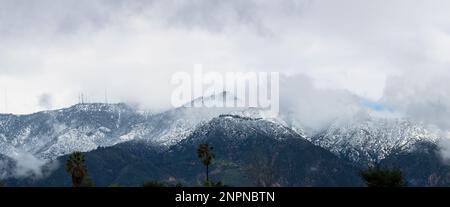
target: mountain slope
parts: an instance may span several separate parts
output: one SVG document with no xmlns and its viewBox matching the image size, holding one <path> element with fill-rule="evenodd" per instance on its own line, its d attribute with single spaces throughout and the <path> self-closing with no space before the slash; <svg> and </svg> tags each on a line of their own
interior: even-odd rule
<svg viewBox="0 0 450 207">
<path fill-rule="evenodd" d="M 385 159 L 380 162 L 380 165 L 392 168 L 398 168 L 402 171 L 409 186 L 422 186 L 435 187 L 450 186 L 450 165 L 443 160 L 438 147 L 436 144 L 427 142 L 419 142 L 413 145 L 414 149 L 409 151 L 401 151 L 390 155 Z"/>
<path fill-rule="evenodd" d="M 325 148 L 342 157 L 365 166 L 369 164 L 377 163 L 391 154 L 395 152 L 412 150 L 414 145 L 419 142 L 425 142 L 435 143 L 439 138 L 437 134 L 434 130 L 430 129 L 423 125 L 405 119 L 395 118 L 386 118 L 374 116 L 364 113 L 360 113 L 349 119 L 339 120 L 335 122 L 322 132 L 308 138 L 312 143 Z"/>
<path fill-rule="evenodd" d="M 272 186 L 347 186 L 362 185 L 357 171 L 367 168 L 368 164 L 380 163 L 384 165 L 401 167 L 412 185 L 441 186 L 450 184 L 449 168 L 440 160 L 436 143 L 439 138 L 434 130 L 420 124 L 405 119 L 380 117 L 362 113 L 350 118 L 338 120 L 324 130 L 312 136 L 305 136 L 302 129 L 290 127 L 282 118 L 273 116 L 258 108 L 238 108 L 192 107 L 184 106 L 152 115 L 144 114 L 124 104 L 97 104 L 79 104 L 65 109 L 41 112 L 29 115 L 0 114 L 0 178 L 10 178 L 11 185 L 69 186 L 70 182 L 62 167 L 68 154 L 74 151 L 86 152 L 90 172 L 95 181 L 103 187 L 113 183 L 120 183 L 126 185 L 138 185 L 147 180 L 167 181 L 172 183 L 179 182 L 192 186 L 199 185 L 204 177 L 202 167 L 195 154 L 197 145 L 205 141 L 214 146 L 218 159 L 211 172 L 212 178 L 236 186 L 251 186 L 255 185 Z M 219 98 L 209 97 L 195 99 L 191 103 L 207 105 L 227 98 L 230 94 L 224 93 Z M 58 169 L 48 177 L 42 180 L 34 179 L 47 176 L 55 167 Z M 59 169 L 54 162 L 44 165 L 48 160 L 59 160 Z M 28 177 L 32 179 L 14 179 Z M 28 163 L 32 166 L 23 166 Z M 428 170 L 418 169 L 422 167 Z"/>
<path fill-rule="evenodd" d="M 313 145 L 302 136 L 290 129 L 279 123 L 262 119 L 256 119 L 245 117 L 224 115 L 217 118 L 197 129 L 190 137 L 182 142 L 186 150 L 194 150 L 197 145 L 201 143 L 208 143 L 215 147 L 216 151 L 223 156 L 224 162 L 228 161 L 232 161 L 239 164 L 241 170 L 245 169 L 248 176 L 250 176 L 251 183 L 257 184 L 288 186 L 336 186 L 357 185 L 360 181 L 357 175 L 357 170 L 347 163 L 322 148 Z"/>
<path fill-rule="evenodd" d="M 211 180 L 216 181 L 221 181 L 228 185 L 237 186 L 346 186 L 362 185 L 356 168 L 326 150 L 313 145 L 295 132 L 277 123 L 264 120 L 241 117 L 234 115 L 225 115 L 213 119 L 197 128 L 190 136 L 167 149 L 155 148 L 150 145 L 141 144 L 140 140 L 123 143 L 107 148 L 103 148 L 86 153 L 87 165 L 92 178 L 101 186 L 105 186 L 115 183 L 134 186 L 140 185 L 145 181 L 152 180 L 163 181 L 171 183 L 182 183 L 189 186 L 199 186 L 204 178 L 204 169 L 196 154 L 197 145 L 205 142 L 213 146 L 216 160 L 211 167 Z M 60 166 L 49 178 L 37 181 L 9 180 L 10 185 L 36 185 L 65 186 L 70 185 L 69 177 Z M 61 157 L 59 162 L 64 162 L 65 157 Z"/>
<path fill-rule="evenodd" d="M 60 110 L 40 112 L 29 115 L 0 115 L 0 149 L 2 154 L 9 155 L 16 153 L 26 152 L 44 159 L 53 159 L 59 156 L 70 153 L 74 151 L 88 151 L 96 149 L 99 146 L 111 146 L 127 140 L 122 140 L 119 135 L 125 132 L 134 124 L 141 121 L 144 118 L 125 104 L 79 104 L 72 107 Z"/>
<path fill-rule="evenodd" d="M 223 114 L 248 110 L 244 108 L 213 108 L 203 107 L 195 108 L 182 106 L 164 112 L 151 115 L 143 114 L 125 104 L 114 104 L 89 103 L 85 104 L 78 104 L 71 107 L 59 110 L 40 112 L 28 115 L 22 115 L 0 114 L 0 154 L 11 156 L 22 153 L 30 154 L 40 159 L 49 160 L 77 151 L 87 152 L 98 148 L 112 146 L 124 142 L 136 139 L 145 141 L 149 144 L 167 147 L 172 145 L 187 137 L 197 126 Z M 195 99 L 192 103 L 208 104 L 210 102 L 217 102 L 216 97 L 231 99 L 230 93 L 224 93 L 213 96 Z"/>
</svg>

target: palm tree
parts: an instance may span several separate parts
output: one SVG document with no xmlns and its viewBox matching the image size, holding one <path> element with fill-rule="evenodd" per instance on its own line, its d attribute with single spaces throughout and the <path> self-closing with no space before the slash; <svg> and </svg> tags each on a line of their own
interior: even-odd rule
<svg viewBox="0 0 450 207">
<path fill-rule="evenodd" d="M 201 144 L 198 146 L 197 153 L 198 157 L 206 168 L 206 181 L 208 184 L 209 180 L 209 166 L 212 162 L 214 158 L 214 155 L 212 151 L 213 149 L 213 147 L 211 147 L 207 144 Z"/>
<path fill-rule="evenodd" d="M 71 174 L 73 187 L 80 187 L 82 186 L 84 181 L 87 174 L 87 169 L 85 165 L 85 159 L 84 155 L 80 152 L 75 152 L 71 154 L 67 160 L 65 168 L 67 173 Z"/>
</svg>

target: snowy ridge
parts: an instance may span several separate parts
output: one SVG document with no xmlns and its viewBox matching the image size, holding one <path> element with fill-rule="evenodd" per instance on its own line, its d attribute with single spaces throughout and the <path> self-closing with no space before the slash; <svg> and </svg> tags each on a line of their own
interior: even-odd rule
<svg viewBox="0 0 450 207">
<path fill-rule="evenodd" d="M 181 107 L 211 107 L 218 106 L 224 108 L 224 106 L 228 106 L 233 105 L 229 108 L 234 108 L 238 106 L 244 105 L 244 102 L 243 102 L 235 96 L 229 92 L 225 91 L 223 91 L 223 92 L 204 97 L 199 97 L 194 99 L 188 103 L 185 104 Z"/>
<path fill-rule="evenodd" d="M 435 129 L 430 128 L 418 123 L 413 122 L 409 120 L 400 118 L 386 118 L 373 116 L 369 114 L 363 113 L 347 119 L 335 121 L 332 125 L 322 132 L 314 136 L 307 138 L 312 142 L 317 145 L 327 149 L 338 155 L 346 157 L 353 161 L 361 164 L 376 163 L 392 153 L 399 151 L 412 150 L 414 145 L 418 142 L 427 142 L 436 143 L 439 138 L 438 134 Z"/>
<path fill-rule="evenodd" d="M 248 137 L 260 135 L 280 140 L 288 138 L 305 138 L 300 135 L 294 131 L 288 128 L 281 123 L 271 120 L 266 120 L 262 118 L 258 118 L 244 117 L 243 116 L 227 114 L 228 115 L 222 115 L 213 119 L 209 122 L 199 127 L 193 132 L 193 139 L 201 139 L 207 136 L 208 133 L 215 132 L 219 132 L 224 135 L 227 140 L 234 141 L 244 139 Z"/>
<path fill-rule="evenodd" d="M 39 112 L 34 114 L 17 116 L 13 115 L 6 116 L 4 115 L 0 116 L 0 145 L 1 153 L 5 155 L 10 155 L 15 152 L 27 152 L 44 159 L 52 159 L 76 151 L 88 151 L 93 150 L 101 146 L 111 146 L 123 142 L 116 135 L 128 129 L 133 123 L 142 119 L 140 115 L 136 113 L 124 104 L 79 104 L 68 108 L 59 110 Z"/>
<path fill-rule="evenodd" d="M 213 106 L 217 101 L 221 102 L 224 100 L 238 100 L 237 98 L 225 92 L 213 96 L 205 97 L 200 97 L 181 107 L 177 108 L 158 114 L 153 115 L 145 122 L 135 125 L 129 133 L 122 136 L 122 138 L 130 140 L 135 139 L 140 140 L 144 140 L 150 143 L 167 147 L 175 144 L 189 136 L 195 129 L 221 115 L 232 114 L 256 118 L 266 118 L 263 111 L 255 108 L 223 107 L 206 107 L 209 106 Z M 200 104 L 203 106 L 197 107 L 189 107 L 194 106 L 189 104 Z"/>
<path fill-rule="evenodd" d="M 0 115 L 0 153 L 8 156 L 18 152 L 27 152 L 39 158 L 51 160 L 75 151 L 87 152 L 98 148 L 112 146 L 124 142 L 136 140 L 163 147 L 167 147 L 175 144 L 187 137 L 198 127 L 223 114 L 237 114 L 262 117 L 256 108 L 245 112 L 248 108 L 190 107 L 184 106 L 153 115 L 145 115 L 122 103 L 116 104 L 90 103 L 88 104 L 78 104 L 68 108 L 51 111 L 45 111 L 27 115 Z M 201 102 L 206 105 L 210 105 L 221 98 L 207 97 L 193 100 L 192 102 Z M 225 92 L 216 96 L 230 99 L 231 95 Z"/>
<path fill-rule="evenodd" d="M 338 155 L 362 164 L 377 162 L 396 151 L 411 150 L 414 144 L 421 141 L 436 143 L 439 138 L 435 130 L 418 123 L 413 122 L 406 119 L 380 117 L 362 113 L 352 117 L 338 120 L 325 129 L 315 134 L 306 136 L 303 129 L 281 116 L 275 116 L 266 110 L 257 108 L 191 107 L 184 106 L 156 114 L 146 115 L 124 104 L 111 104 L 93 103 L 91 104 L 79 104 L 68 108 L 52 111 L 46 111 L 28 115 L 0 115 L 0 154 L 8 156 L 21 152 L 27 152 L 39 158 L 51 160 L 74 151 L 80 151 L 85 152 L 94 150 L 100 147 L 109 147 L 123 142 L 138 141 L 164 148 L 177 144 L 194 133 L 199 133 L 208 127 L 214 127 L 223 130 L 229 130 L 228 134 L 233 138 L 245 137 L 253 133 L 261 132 L 272 136 L 277 139 L 282 139 L 286 137 L 302 137 Z M 236 99 L 228 93 L 224 92 L 213 97 L 203 97 L 195 99 L 190 103 L 201 103 L 206 106 L 225 99 Z"/>
</svg>

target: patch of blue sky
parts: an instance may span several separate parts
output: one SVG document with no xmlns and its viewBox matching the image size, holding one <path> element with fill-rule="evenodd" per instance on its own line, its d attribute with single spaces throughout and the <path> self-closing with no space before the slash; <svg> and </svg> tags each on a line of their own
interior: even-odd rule
<svg viewBox="0 0 450 207">
<path fill-rule="evenodd" d="M 381 103 L 376 101 L 372 101 L 367 99 L 361 99 L 361 103 L 362 105 L 371 109 L 375 111 L 391 111 L 387 106 Z"/>
</svg>

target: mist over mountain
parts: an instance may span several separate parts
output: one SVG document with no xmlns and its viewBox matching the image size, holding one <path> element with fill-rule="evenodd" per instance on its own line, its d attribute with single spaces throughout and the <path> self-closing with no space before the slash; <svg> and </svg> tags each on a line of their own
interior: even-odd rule
<svg viewBox="0 0 450 207">
<path fill-rule="evenodd" d="M 68 154 L 77 151 L 86 152 L 88 169 L 93 179 L 101 186 L 107 186 L 113 183 L 137 186 L 148 180 L 158 180 L 170 183 L 183 183 L 187 185 L 197 185 L 201 183 L 201 163 L 196 159 L 195 152 L 197 145 L 201 143 L 208 143 L 214 146 L 217 158 L 211 173 L 214 178 L 232 185 L 241 186 L 263 185 L 270 186 L 357 186 L 362 185 L 358 171 L 375 164 L 404 167 L 409 178 L 415 185 L 447 185 L 447 179 L 443 174 L 446 168 L 436 167 L 418 175 L 411 172 L 415 169 L 404 165 L 403 160 L 426 159 L 422 165 L 446 166 L 439 153 L 438 145 L 440 138 L 437 130 L 404 118 L 380 116 L 368 113 L 362 113 L 336 120 L 331 124 L 313 134 L 282 115 L 275 117 L 263 109 L 253 108 L 180 107 L 159 113 L 148 113 L 124 104 L 86 103 L 58 110 L 40 112 L 28 115 L 0 115 L 1 161 L 2 177 L 12 185 L 50 186 L 66 186 L 71 183 L 63 167 Z M 218 101 L 214 97 L 202 97 L 192 100 L 201 102 Z M 251 174 L 263 170 L 267 175 L 257 179 Z M 432 154 L 422 154 L 426 149 Z M 439 175 L 433 182 L 427 181 Z M 420 143 L 427 148 L 421 148 Z"/>
<path fill-rule="evenodd" d="M 341 159 L 324 149 L 315 146 L 293 131 L 277 123 L 264 120 L 234 115 L 224 115 L 212 119 L 196 129 L 187 137 L 181 141 L 167 148 L 156 147 L 155 145 L 149 145 L 143 140 L 135 140 L 110 147 L 97 149 L 86 154 L 88 169 L 93 179 L 101 186 L 107 186 L 113 183 L 119 183 L 124 185 L 137 186 L 148 180 L 156 180 L 174 184 L 179 183 L 190 186 L 201 185 L 204 176 L 201 165 L 198 161 L 195 152 L 199 143 L 208 143 L 213 146 L 217 158 L 211 172 L 212 179 L 234 186 L 354 186 L 361 185 L 361 181 L 357 175 L 358 171 L 349 163 Z M 59 168 L 46 179 L 37 180 L 11 180 L 11 184 L 21 185 L 54 186 L 69 186 L 70 182 L 63 168 Z M 62 163 L 66 157 L 60 157 Z"/>
</svg>

